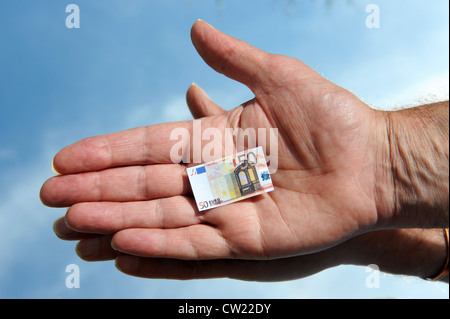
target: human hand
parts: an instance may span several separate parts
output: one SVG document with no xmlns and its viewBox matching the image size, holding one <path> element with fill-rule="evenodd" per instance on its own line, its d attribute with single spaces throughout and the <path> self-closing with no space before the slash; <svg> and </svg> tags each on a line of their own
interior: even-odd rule
<svg viewBox="0 0 450 319">
<path fill-rule="evenodd" d="M 384 272 L 428 278 L 432 277 L 440 271 L 446 256 L 448 248 L 441 229 L 398 229 L 370 232 L 353 238 L 331 248 L 315 253 L 286 258 L 267 260 L 220 259 L 212 260 L 182 260 L 167 258 L 148 258 L 124 254 L 115 250 L 111 246 L 112 235 L 104 235 L 88 233 L 81 233 L 67 227 L 65 217 L 57 220 L 54 225 L 54 230 L 58 237 L 64 240 L 79 240 L 76 250 L 81 258 L 88 261 L 102 261 L 115 259 L 117 268 L 128 275 L 150 278 L 179 279 L 201 279 L 226 277 L 236 279 L 252 281 L 277 281 L 297 279 L 312 275 L 326 269 L 344 264 L 361 265 L 365 266 L 375 264 Z M 189 89 L 187 97 L 188 105 L 195 118 L 200 118 L 226 112 L 211 101 L 199 87 L 194 86 Z M 448 282 L 448 276 L 439 280 Z"/>
<path fill-rule="evenodd" d="M 339 265 L 349 264 L 362 266 L 375 265 L 382 271 L 386 273 L 415 276 L 422 278 L 430 278 L 439 272 L 445 260 L 447 252 L 446 242 L 441 229 L 399 229 L 376 231 L 357 236 L 331 248 L 315 253 L 292 257 L 268 260 L 221 259 L 209 260 L 182 260 L 170 258 L 153 258 L 128 255 L 114 250 L 111 246 L 112 235 L 105 235 L 77 232 L 66 226 L 65 218 L 59 218 L 54 225 L 54 230 L 58 237 L 64 240 L 79 240 L 76 250 L 79 256 L 86 261 L 98 261 L 115 260 L 117 268 L 126 274 L 139 277 L 186 280 L 192 279 L 229 278 L 250 281 L 280 281 L 300 279 Z M 448 276 L 439 280 L 448 282 Z"/>
<path fill-rule="evenodd" d="M 192 40 L 199 53 L 212 68 L 248 86 L 255 95 L 254 99 L 228 112 L 214 112 L 214 105 L 196 86 L 190 89 L 187 99 L 211 109 L 208 117 L 202 118 L 202 128 L 214 127 L 223 130 L 228 127 L 255 128 L 278 128 L 278 170 L 272 177 L 276 191 L 199 214 L 193 201 L 184 165 L 171 163 L 169 153 L 175 142 L 169 139 L 172 130 L 181 126 L 192 131 L 192 121 L 167 123 L 86 139 L 65 148 L 55 156 L 54 167 L 62 175 L 51 178 L 43 186 L 41 192 L 42 201 L 49 206 L 70 206 L 65 221 L 74 230 L 91 233 L 112 234 L 112 244 L 115 249 L 124 253 L 146 257 L 189 259 L 271 259 L 315 252 L 331 247 L 353 236 L 374 229 L 376 225 L 392 207 L 392 198 L 384 196 L 386 191 L 385 176 L 379 175 L 379 163 L 384 163 L 383 153 L 386 130 L 384 118 L 349 92 L 328 81 L 298 60 L 266 53 L 221 33 L 200 20 L 192 28 Z"/>
<path fill-rule="evenodd" d="M 446 244 L 440 229 L 398 229 L 370 232 L 353 238 L 331 248 L 315 253 L 286 258 L 267 260 L 220 259 L 212 260 L 180 260 L 169 258 L 151 258 L 128 255 L 114 250 L 111 246 L 112 235 L 104 235 L 88 233 L 81 233 L 67 227 L 65 218 L 59 218 L 54 225 L 54 230 L 58 237 L 64 240 L 78 240 L 77 252 L 80 257 L 88 261 L 102 261 L 115 259 L 117 268 L 128 275 L 150 278 L 181 279 L 201 279 L 226 277 L 236 279 L 252 281 L 280 281 L 297 279 L 312 275 L 326 269 L 343 264 L 364 265 L 375 264 L 384 272 L 428 278 L 439 271 L 446 255 Z M 194 117 L 199 118 L 227 113 L 209 99 L 203 91 L 197 86 L 192 86 L 189 90 L 187 96 L 188 105 Z M 448 277 L 440 279 L 448 282 Z"/>
</svg>

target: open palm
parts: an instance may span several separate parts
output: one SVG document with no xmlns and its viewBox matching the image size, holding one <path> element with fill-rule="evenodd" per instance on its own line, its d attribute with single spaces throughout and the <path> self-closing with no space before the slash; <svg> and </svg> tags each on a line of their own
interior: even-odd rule
<svg viewBox="0 0 450 319">
<path fill-rule="evenodd" d="M 192 86 L 188 92 L 188 103 L 195 117 L 201 118 L 202 128 L 278 128 L 278 170 L 272 177 L 276 191 L 200 213 L 196 210 L 184 164 L 173 164 L 170 158 L 170 151 L 175 142 L 169 138 L 171 130 L 182 127 L 192 131 L 192 121 L 160 124 L 86 139 L 67 147 L 57 154 L 54 160 L 54 167 L 61 175 L 48 179 L 41 191 L 42 202 L 50 206 L 71 206 L 66 216 L 66 223 L 70 228 L 83 233 L 105 234 L 102 238 L 120 252 L 146 257 L 186 259 L 269 259 L 299 255 L 322 250 L 371 229 L 378 222 L 379 211 L 390 204 L 380 201 L 380 191 L 375 182 L 378 172 L 377 163 L 381 153 L 376 143 L 385 130 L 378 114 L 352 94 L 330 82 L 296 59 L 269 54 L 221 33 L 202 21 L 197 21 L 192 28 L 192 40 L 199 53 L 209 65 L 217 71 L 248 86 L 255 95 L 254 99 L 228 112 L 213 103 L 198 86 Z"/>
</svg>

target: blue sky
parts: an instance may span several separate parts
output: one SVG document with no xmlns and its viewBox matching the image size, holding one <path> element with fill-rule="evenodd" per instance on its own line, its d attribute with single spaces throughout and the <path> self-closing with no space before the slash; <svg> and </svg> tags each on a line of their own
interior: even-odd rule
<svg viewBox="0 0 450 319">
<path fill-rule="evenodd" d="M 375 108 L 390 109 L 448 97 L 449 55 L 448 0 L 405 0 L 339 1 L 317 0 L 171 0 L 94 0 L 61 1 L 57 0 L 0 1 L 0 298 L 384 298 L 448 298 L 448 285 L 425 282 L 420 279 L 382 274 L 379 288 L 370 289 L 364 284 L 368 274 L 364 267 L 340 266 L 307 278 L 281 283 L 253 283 L 224 279 L 187 281 L 147 280 L 127 276 L 117 271 L 112 262 L 88 263 L 79 259 L 74 252 L 75 243 L 59 241 L 52 232 L 52 222 L 66 211 L 44 207 L 38 197 L 40 186 L 51 175 L 51 160 L 59 149 L 85 137 L 168 121 L 191 119 L 185 103 L 185 91 L 195 81 L 221 106 L 229 110 L 253 97 L 246 87 L 212 71 L 196 53 L 189 36 L 191 25 L 200 18 L 229 34 L 267 51 L 299 58 L 329 79 L 353 92 Z M 65 6 L 72 2 L 80 7 L 80 29 L 67 29 Z M 80 289 L 67 289 L 65 267 L 73 262 L 80 267 Z M 380 9 L 380 29 L 366 29 L 366 5 L 376 3 Z"/>
</svg>

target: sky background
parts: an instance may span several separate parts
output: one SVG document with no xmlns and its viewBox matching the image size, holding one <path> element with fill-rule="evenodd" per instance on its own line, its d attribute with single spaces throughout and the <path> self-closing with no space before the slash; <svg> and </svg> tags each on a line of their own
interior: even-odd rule
<svg viewBox="0 0 450 319">
<path fill-rule="evenodd" d="M 53 221 L 65 213 L 64 209 L 47 208 L 39 201 L 39 190 L 43 182 L 54 174 L 51 169 L 52 157 L 63 147 L 84 138 L 162 122 L 192 119 L 185 102 L 185 92 L 192 82 L 198 83 L 222 108 L 231 109 L 254 97 L 247 88 L 213 71 L 199 57 L 190 41 L 190 28 L 199 17 L 222 31 L 269 52 L 297 57 L 332 81 L 353 92 L 374 108 L 390 109 L 448 98 L 449 56 L 449 2 L 445 0 L 373 0 L 369 1 L 291 0 L 81 0 L 74 1 L 47 0 L 0 0 L 0 298 L 449 298 L 448 284 L 426 282 L 418 278 L 380 274 L 380 288 L 366 288 L 366 267 L 340 266 L 303 279 L 277 283 L 254 283 L 225 279 L 182 281 L 141 279 L 125 275 L 116 270 L 113 262 L 87 263 L 78 258 L 74 251 L 75 243 L 58 240 L 52 230 Z M 80 29 L 67 29 L 65 8 L 72 2 L 80 7 Z M 380 7 L 380 29 L 367 29 L 365 8 L 372 2 Z M 68 289 L 65 284 L 68 264 L 77 264 L 80 269 L 80 288 Z"/>
</svg>

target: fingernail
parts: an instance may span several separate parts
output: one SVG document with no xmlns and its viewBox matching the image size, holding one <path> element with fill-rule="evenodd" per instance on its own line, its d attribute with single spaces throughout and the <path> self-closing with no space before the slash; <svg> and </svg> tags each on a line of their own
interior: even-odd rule
<svg viewBox="0 0 450 319">
<path fill-rule="evenodd" d="M 54 165 L 54 158 L 52 161 L 52 166 L 51 164 L 52 170 L 56 175 L 61 175 L 56 169 Z"/>
<path fill-rule="evenodd" d="M 195 22 L 203 22 L 210 26 L 211 27 L 215 28 L 211 25 L 211 24 L 202 19 L 199 19 Z"/>
</svg>

